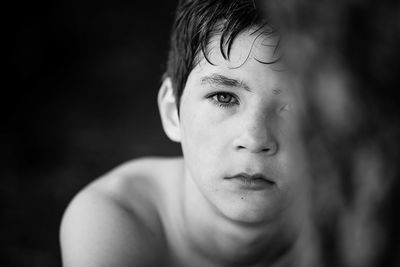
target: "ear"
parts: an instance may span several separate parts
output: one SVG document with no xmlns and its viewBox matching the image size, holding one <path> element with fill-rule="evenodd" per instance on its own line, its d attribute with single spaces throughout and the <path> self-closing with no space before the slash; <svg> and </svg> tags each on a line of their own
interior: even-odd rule
<svg viewBox="0 0 400 267">
<path fill-rule="evenodd" d="M 158 105 L 162 123 L 164 130 L 166 134 L 172 141 L 176 142 L 180 142 L 181 140 L 180 127 L 180 123 L 178 114 L 177 103 L 175 98 L 171 80 L 168 76 L 164 80 L 159 90 L 158 95 Z"/>
</svg>

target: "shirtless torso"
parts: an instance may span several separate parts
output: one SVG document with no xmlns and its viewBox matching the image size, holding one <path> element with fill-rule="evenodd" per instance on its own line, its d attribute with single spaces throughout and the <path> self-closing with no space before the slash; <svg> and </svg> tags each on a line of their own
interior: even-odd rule
<svg viewBox="0 0 400 267">
<path fill-rule="evenodd" d="M 243 249 L 247 247 L 260 248 L 256 230 L 245 230 L 246 227 L 235 229 L 230 225 L 219 222 L 218 218 L 212 221 L 213 229 L 206 225 L 202 226 L 190 227 L 195 224 L 186 218 L 185 213 L 207 215 L 195 207 L 186 211 L 185 198 L 184 166 L 182 158 L 166 159 L 149 158 L 132 161 L 117 168 L 89 185 L 77 195 L 68 208 L 64 216 L 61 229 L 61 244 L 63 252 L 63 263 L 65 267 L 74 266 L 178 266 L 236 266 L 242 266 L 246 262 L 251 266 L 269 266 L 252 261 L 259 258 L 263 251 L 259 249 Z M 228 233 L 235 230 L 239 230 L 234 235 Z M 270 266 L 285 266 L 283 262 L 279 264 Z M 227 262 L 224 256 L 231 257 Z M 282 249 L 274 254 L 279 255 Z M 265 251 L 266 256 L 272 254 Z"/>
</svg>

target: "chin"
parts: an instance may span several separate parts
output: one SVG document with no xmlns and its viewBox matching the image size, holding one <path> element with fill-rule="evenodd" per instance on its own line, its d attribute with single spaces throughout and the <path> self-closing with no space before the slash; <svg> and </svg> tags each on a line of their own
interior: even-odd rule
<svg viewBox="0 0 400 267">
<path fill-rule="evenodd" d="M 268 200 L 263 199 L 263 201 L 254 201 L 250 199 L 242 198 L 236 201 L 228 203 L 225 201 L 219 205 L 220 210 L 226 218 L 241 224 L 261 224 L 270 223 L 281 219 L 283 210 L 278 203 L 268 203 Z"/>
</svg>

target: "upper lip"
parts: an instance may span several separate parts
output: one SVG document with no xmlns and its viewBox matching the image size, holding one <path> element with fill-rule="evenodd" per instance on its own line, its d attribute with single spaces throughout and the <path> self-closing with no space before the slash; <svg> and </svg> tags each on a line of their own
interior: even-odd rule
<svg viewBox="0 0 400 267">
<path fill-rule="evenodd" d="M 238 178 L 243 178 L 252 180 L 253 179 L 261 179 L 265 180 L 270 183 L 275 184 L 275 182 L 271 179 L 260 173 L 250 174 L 243 172 L 236 174 L 235 175 L 226 177 L 227 179 Z"/>
</svg>

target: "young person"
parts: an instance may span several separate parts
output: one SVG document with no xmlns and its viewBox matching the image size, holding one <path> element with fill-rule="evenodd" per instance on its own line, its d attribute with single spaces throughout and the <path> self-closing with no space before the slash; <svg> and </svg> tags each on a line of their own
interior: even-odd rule
<svg viewBox="0 0 400 267">
<path fill-rule="evenodd" d="M 293 132 L 294 114 L 290 109 L 291 101 L 277 47 L 278 36 L 257 14 L 257 10 L 252 1 L 238 0 L 194 0 L 190 1 L 180 1 L 173 30 L 167 71 L 159 92 L 158 101 L 163 127 L 169 139 L 182 144 L 183 157 L 170 159 L 158 158 L 139 159 L 126 163 L 95 181 L 79 193 L 70 204 L 64 216 L 61 228 L 61 242 L 63 263 L 65 267 L 89 266 L 286 266 L 288 260 L 301 228 L 301 219 L 298 215 L 301 175 L 295 167 L 296 144 Z"/>
</svg>

